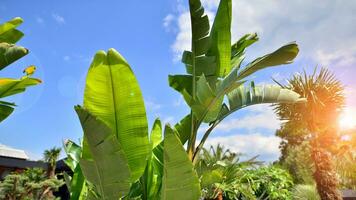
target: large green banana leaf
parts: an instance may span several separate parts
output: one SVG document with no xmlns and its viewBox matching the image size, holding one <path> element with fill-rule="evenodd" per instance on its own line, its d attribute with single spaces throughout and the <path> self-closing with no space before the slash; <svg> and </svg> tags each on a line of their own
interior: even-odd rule
<svg viewBox="0 0 356 200">
<path fill-rule="evenodd" d="M 197 90 L 196 94 L 197 98 L 195 101 L 190 93 L 191 83 L 192 76 L 186 75 L 177 75 L 169 76 L 169 82 L 170 86 L 182 94 L 186 102 L 191 108 L 199 121 L 207 122 L 207 123 L 215 121 L 220 111 L 224 96 L 225 95 L 237 88 L 244 83 L 244 78 L 261 69 L 272 66 L 290 63 L 298 53 L 298 46 L 294 43 L 284 45 L 284 46 L 271 53 L 257 59 L 249 64 L 239 72 L 239 67 L 235 67 L 226 77 L 217 81 L 213 88 L 210 80 L 205 79 L 204 73 L 198 80 L 196 86 Z M 257 36 L 252 35 L 251 38 L 244 36 L 239 42 L 232 46 L 234 54 L 242 57 L 244 49 L 255 41 Z"/>
<path fill-rule="evenodd" d="M 20 93 L 25 91 L 27 87 L 35 85 L 41 83 L 41 80 L 33 78 L 25 77 L 21 79 L 0 78 L 0 98 L 6 97 L 12 95 Z M 14 108 L 15 104 L 6 102 L 4 101 L 0 101 L 0 122 L 7 118 L 14 110 Z"/>
<path fill-rule="evenodd" d="M 86 141 L 93 159 L 88 159 L 82 158 L 80 161 L 80 166 L 86 179 L 95 186 L 95 190 L 99 194 L 101 199 L 109 200 L 118 199 L 128 194 L 130 186 L 130 171 L 127 159 L 123 150 L 116 136 L 104 123 L 82 108 L 77 105 L 76 110 L 82 125 Z"/>
<path fill-rule="evenodd" d="M 12 95 L 20 93 L 25 91 L 27 87 L 39 84 L 40 82 L 41 84 L 41 80 L 35 78 L 31 78 L 26 76 L 20 79 L 0 78 L 0 98 L 3 98 Z"/>
<path fill-rule="evenodd" d="M 164 147 L 164 169 L 163 182 L 161 194 L 161 199 L 165 200 L 180 199 L 198 200 L 200 197 L 200 187 L 199 180 L 195 171 L 193 168 L 193 165 L 184 149 L 182 144 L 177 136 L 174 129 L 173 130 L 168 124 L 165 128 Z"/>
<path fill-rule="evenodd" d="M 13 44 L 20 40 L 23 36 L 24 34 L 20 31 L 15 28 L 24 22 L 23 21 L 21 18 L 17 17 L 16 17 L 5 23 L 0 25 L 0 43 L 4 42 L 7 43 Z"/>
<path fill-rule="evenodd" d="M 14 45 L 15 44 L 3 43 L 5 42 L 1 43 L 0 44 L 0 70 L 4 68 L 17 60 L 28 54 L 29 51 L 26 48 Z"/>
<path fill-rule="evenodd" d="M 84 107 L 95 116 L 104 122 L 116 135 L 123 150 L 127 156 L 129 166 L 131 171 L 132 181 L 136 181 L 142 174 L 145 168 L 146 160 L 150 150 L 148 136 L 148 128 L 144 103 L 142 95 L 137 81 L 127 61 L 114 49 L 110 49 L 107 53 L 100 51 L 96 54 L 88 72 L 84 96 Z"/>
<path fill-rule="evenodd" d="M 247 106 L 264 103 L 296 103 L 306 101 L 302 97 L 301 99 L 299 94 L 293 91 L 279 87 L 281 86 L 271 85 L 255 86 L 253 82 L 249 85 L 243 85 L 228 94 L 229 106 L 229 110 L 235 110 L 243 108 Z"/>
<path fill-rule="evenodd" d="M 160 195 L 160 190 L 162 185 L 163 165 L 163 158 L 162 151 L 153 151 L 162 143 L 162 125 L 160 120 L 156 119 L 154 123 L 153 127 L 151 131 L 151 139 L 150 141 L 152 145 L 152 150 L 151 154 L 148 159 L 144 174 L 140 179 L 141 188 L 141 192 L 137 192 L 135 193 L 142 195 L 139 197 L 143 200 L 152 200 L 159 199 Z"/>
<path fill-rule="evenodd" d="M 161 122 L 159 118 L 157 118 L 154 122 L 153 127 L 151 131 L 150 137 L 150 141 L 152 145 L 152 148 L 156 147 L 162 140 L 162 126 Z"/>
<path fill-rule="evenodd" d="M 299 94 L 293 91 L 275 85 L 271 85 L 255 86 L 253 82 L 251 82 L 250 85 L 242 85 L 228 93 L 227 95 L 229 106 L 222 104 L 221 109 L 218 116 L 216 120 L 211 127 L 215 127 L 219 123 L 225 118 L 234 112 L 245 107 L 253 105 L 269 103 L 298 103 L 305 102 L 305 98 L 300 98 Z M 211 131 L 209 131 L 204 134 L 200 143 L 197 148 L 194 156 L 195 158 L 197 154 L 202 148 Z"/>
<path fill-rule="evenodd" d="M 189 0 L 190 13 L 191 21 L 192 27 L 191 25 L 192 33 L 192 47 L 191 51 L 184 51 L 182 58 L 182 62 L 186 64 L 187 73 L 192 74 L 198 76 L 204 73 L 206 76 L 215 75 L 216 69 L 216 60 L 214 56 L 204 56 L 210 48 L 211 44 L 211 37 L 209 36 L 210 28 L 208 16 L 204 13 L 204 9 L 201 4 L 200 0 Z"/>
<path fill-rule="evenodd" d="M 232 68 L 237 68 L 237 71 L 240 67 L 240 65 L 243 59 L 245 58 L 244 53 L 245 53 L 245 49 L 257 41 L 258 41 L 258 37 L 256 33 L 252 33 L 254 34 L 246 34 L 243 36 L 235 43 L 231 46 L 231 64 Z"/>
<path fill-rule="evenodd" d="M 262 57 L 260 57 L 256 59 L 250 63 L 243 69 L 240 71 L 238 76 L 240 80 L 264 68 L 273 66 L 292 63 L 294 59 L 298 54 L 299 50 L 298 45 L 294 42 L 288 44 L 283 46 L 275 51 Z"/>
<path fill-rule="evenodd" d="M 7 105 L 1 104 L 1 101 L 0 104 L 0 122 L 7 118 L 13 111 L 15 109 L 12 107 Z"/>
<path fill-rule="evenodd" d="M 210 50 L 207 55 L 216 56 L 216 76 L 223 77 L 229 73 L 231 69 L 231 31 L 232 9 L 232 4 L 231 0 L 221 0 L 218 8 L 216 16 L 214 20 L 210 35 L 212 43 Z"/>
</svg>

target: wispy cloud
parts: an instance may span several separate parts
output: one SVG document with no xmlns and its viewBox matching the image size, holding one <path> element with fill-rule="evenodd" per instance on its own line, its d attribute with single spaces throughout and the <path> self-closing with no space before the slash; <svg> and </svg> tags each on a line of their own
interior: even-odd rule
<svg viewBox="0 0 356 200">
<path fill-rule="evenodd" d="M 258 133 L 252 133 L 254 134 L 235 135 L 211 137 L 205 142 L 205 147 L 209 147 L 210 145 L 214 145 L 221 144 L 228 148 L 234 152 L 244 153 L 247 159 L 254 156 L 259 155 L 259 159 L 266 161 L 273 161 L 278 159 L 280 152 L 278 147 L 281 140 L 277 137 L 273 135 L 265 135 Z"/>
<path fill-rule="evenodd" d="M 251 132 L 257 129 L 263 129 L 274 132 L 275 130 L 279 128 L 281 123 L 278 119 L 273 110 L 272 107 L 265 105 L 259 105 L 257 106 L 251 107 L 247 109 L 246 108 L 247 114 L 244 116 L 239 118 L 235 118 L 224 121 L 216 127 L 216 130 L 226 132 L 238 129 L 245 129 Z"/>
<path fill-rule="evenodd" d="M 60 15 L 55 13 L 52 13 L 52 17 L 57 23 L 62 25 L 66 23 L 66 22 L 63 16 Z"/>
<path fill-rule="evenodd" d="M 356 3 L 352 1 L 345 2 L 341 1 L 326 0 L 321 4 L 316 1 L 301 0 L 299 1 L 274 1 L 262 4 L 259 0 L 241 0 L 233 2 L 232 36 L 234 41 L 246 33 L 257 32 L 261 39 L 254 49 L 248 56 L 254 57 L 271 51 L 285 43 L 296 40 L 300 46 L 301 52 L 299 58 L 307 58 L 326 66 L 354 66 L 356 63 L 356 26 L 352 26 L 356 18 L 354 11 L 356 8 Z M 175 60 L 179 59 L 183 50 L 190 48 L 190 26 L 189 13 L 186 8 L 177 12 L 177 30 L 176 39 L 172 45 L 173 54 Z M 214 17 L 213 14 L 217 8 L 219 0 L 201 0 L 211 21 Z M 177 3 L 181 7 L 182 2 L 178 0 Z"/>
<path fill-rule="evenodd" d="M 147 110 L 154 111 L 155 111 L 161 108 L 162 106 L 161 104 L 157 103 L 151 99 L 145 99 L 145 103 Z"/>
<path fill-rule="evenodd" d="M 172 30 L 172 23 L 175 19 L 175 16 L 172 14 L 168 14 L 163 20 L 163 25 L 166 31 L 168 32 Z"/>
</svg>

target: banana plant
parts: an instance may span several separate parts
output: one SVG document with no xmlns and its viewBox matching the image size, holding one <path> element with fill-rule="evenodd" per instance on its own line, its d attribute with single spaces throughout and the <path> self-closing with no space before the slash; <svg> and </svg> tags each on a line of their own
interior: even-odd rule
<svg viewBox="0 0 356 200">
<path fill-rule="evenodd" d="M 272 85 L 255 86 L 254 82 L 246 79 L 257 72 L 268 67 L 291 63 L 297 55 L 299 51 L 297 44 L 292 42 L 283 46 L 271 53 L 260 57 L 250 62 L 244 62 L 246 48 L 258 41 L 257 34 L 247 34 L 232 45 L 231 38 L 231 28 L 232 4 L 231 0 L 221 0 L 212 27 L 210 28 L 208 16 L 204 12 L 204 8 L 199 0 L 189 0 L 190 15 L 191 21 L 192 45 L 190 51 L 184 51 L 182 61 L 185 65 L 187 74 L 169 75 L 169 85 L 181 94 L 187 104 L 191 109 L 189 131 L 183 133 L 187 139 L 187 151 L 189 158 L 194 161 L 202 148 L 206 140 L 215 127 L 228 116 L 236 111 L 248 106 L 265 103 L 294 103 L 302 101 L 297 93 L 282 88 L 278 86 Z M 209 126 L 199 144 L 196 146 L 198 129 L 204 123 L 208 124 Z"/>
<path fill-rule="evenodd" d="M 247 106 L 264 103 L 295 103 L 301 101 L 298 94 L 289 90 L 274 85 L 256 86 L 252 81 L 248 82 L 247 77 L 264 68 L 278 65 L 291 63 L 298 53 L 298 46 L 294 43 L 286 44 L 272 53 L 262 56 L 247 64 L 243 63 L 245 49 L 258 40 L 257 34 L 247 34 L 231 46 L 231 0 L 221 0 L 212 28 L 210 28 L 209 21 L 199 0 L 189 0 L 192 29 L 192 49 L 183 53 L 182 60 L 185 65 L 187 74 L 169 76 L 169 85 L 181 94 L 192 111 L 174 126 L 166 124 L 163 130 L 161 122 L 157 119 L 154 124 L 151 133 L 148 135 L 148 126 L 144 102 L 139 85 L 127 61 L 115 49 L 110 49 L 106 52 L 102 51 L 97 52 L 88 71 L 84 95 L 84 105 L 75 107 L 83 129 L 84 135 L 82 145 L 71 145 L 78 147 L 81 151 L 68 148 L 68 164 L 74 172 L 72 179 L 66 178 L 72 194 L 85 199 L 198 199 L 201 197 L 199 179 L 194 169 L 194 161 L 209 135 L 220 122 L 232 113 Z M 210 126 L 197 146 L 197 131 L 204 122 Z M 80 178 L 81 174 L 85 179 Z"/>
<path fill-rule="evenodd" d="M 88 72 L 84 96 L 84 105 L 75 107 L 83 129 L 84 135 L 81 147 L 70 141 L 65 142 L 65 147 L 68 157 L 66 162 L 73 172 L 72 178 L 66 175 L 67 183 L 72 199 L 132 199 L 138 197 L 144 199 L 170 199 L 175 196 L 186 197 L 195 199 L 200 197 L 199 180 L 185 151 L 178 132 L 180 124 L 173 127 L 166 125 L 164 129 L 164 138 L 162 138 L 162 126 L 160 120 L 156 120 L 150 135 L 149 135 L 145 108 L 142 94 L 136 79 L 127 61 L 115 49 L 110 49 L 106 52 L 100 51 L 95 55 Z M 187 186 L 182 187 L 183 183 Z"/>
<path fill-rule="evenodd" d="M 18 17 L 0 25 L 0 70 L 1 70 L 8 66 L 29 53 L 28 49 L 20 46 L 15 45 L 23 36 L 24 34 L 16 28 L 24 21 Z M 34 72 L 35 68 L 34 66 L 30 66 L 24 71 L 26 75 L 19 79 L 5 78 L 0 78 L 0 99 L 3 98 L 20 93 L 25 91 L 27 87 L 39 84 L 41 80 L 35 78 L 31 78 L 31 76 Z M 0 100 L 0 122 L 9 116 L 14 110 L 15 105 L 14 103 Z"/>
</svg>

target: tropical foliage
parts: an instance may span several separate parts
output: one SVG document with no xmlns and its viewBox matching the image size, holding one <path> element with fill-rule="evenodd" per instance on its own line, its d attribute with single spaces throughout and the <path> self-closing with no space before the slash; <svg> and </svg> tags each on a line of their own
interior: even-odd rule
<svg viewBox="0 0 356 200">
<path fill-rule="evenodd" d="M 261 57 L 243 66 L 245 48 L 258 40 L 257 34 L 247 34 L 231 46 L 231 0 L 221 0 L 211 31 L 209 21 L 199 0 L 189 0 L 192 29 L 192 51 L 184 51 L 182 60 L 186 67 L 187 75 L 169 75 L 169 85 L 182 94 L 191 111 L 187 116 L 174 126 L 165 125 L 163 131 L 161 122 L 157 119 L 149 136 L 148 131 L 148 126 L 143 98 L 137 81 L 127 61 L 115 49 L 110 49 L 106 52 L 102 51 L 97 52 L 88 71 L 84 95 L 84 104 L 75 108 L 83 128 L 84 134 L 82 145 L 77 145 L 72 142 L 67 142 L 66 147 L 69 159 L 67 162 L 74 172 L 71 181 L 67 181 L 72 194 L 77 194 L 80 198 L 101 199 L 137 198 L 144 199 L 199 199 L 201 195 L 200 183 L 194 167 L 198 155 L 210 133 L 221 121 L 232 113 L 247 106 L 264 103 L 294 103 L 303 101 L 296 92 L 273 85 L 257 86 L 252 82 L 247 83 L 246 78 L 254 73 L 267 67 L 291 63 L 298 53 L 298 46 L 294 43 L 287 44 L 271 53 Z M 197 146 L 197 131 L 204 122 L 210 126 Z M 225 97 L 229 103 L 223 102 Z M 187 149 L 183 148 L 187 143 Z"/>
<path fill-rule="evenodd" d="M 24 21 L 18 17 L 11 20 L 0 25 L 0 70 L 4 70 L 3 69 L 16 61 L 29 53 L 28 49 L 22 47 L 15 44 L 22 38 L 24 34 L 16 28 Z M 15 105 L 14 103 L 1 100 L 3 98 L 20 93 L 25 91 L 27 87 L 39 84 L 41 80 L 31 77 L 35 70 L 35 66 L 30 66 L 24 70 L 25 75 L 19 79 L 5 78 L 0 78 L 0 122 L 7 118 L 14 110 Z"/>
<path fill-rule="evenodd" d="M 337 121 L 340 111 L 344 104 L 343 86 L 328 69 L 322 68 L 317 74 L 317 68 L 312 75 L 308 75 L 305 71 L 303 74 L 296 74 L 288 81 L 288 85 L 282 86 L 296 92 L 307 99 L 307 103 L 303 104 L 278 104 L 275 109 L 281 120 L 288 120 L 283 127 L 288 129 L 280 131 L 279 135 L 289 144 L 289 141 L 296 141 L 296 137 L 302 140 L 310 142 L 310 156 L 313 162 L 314 170 L 314 177 L 319 195 L 323 200 L 334 199 L 342 199 L 338 189 L 338 180 L 333 161 L 333 152 L 337 151 L 337 147 L 336 143 L 338 136 L 338 126 Z M 294 130 L 289 133 L 288 130 Z"/>
<path fill-rule="evenodd" d="M 262 162 L 257 161 L 255 157 L 245 161 L 240 161 L 239 154 L 226 150 L 222 146 L 218 145 L 216 147 L 212 147 L 208 150 L 204 148 L 201 153 L 195 166 L 201 182 L 202 190 L 202 195 L 204 199 L 275 199 L 291 199 L 291 189 L 293 185 L 292 179 L 288 172 L 276 166 L 262 166 Z"/>
<path fill-rule="evenodd" d="M 59 180 L 55 178 L 47 178 L 46 173 L 43 169 L 39 168 L 32 168 L 28 169 L 21 173 L 13 173 L 5 177 L 5 178 L 0 184 L 0 199 L 5 200 L 34 200 L 32 199 L 41 200 L 47 200 L 54 199 L 54 197 L 47 195 L 53 191 L 57 191 L 59 187 L 63 185 L 63 181 Z"/>
</svg>

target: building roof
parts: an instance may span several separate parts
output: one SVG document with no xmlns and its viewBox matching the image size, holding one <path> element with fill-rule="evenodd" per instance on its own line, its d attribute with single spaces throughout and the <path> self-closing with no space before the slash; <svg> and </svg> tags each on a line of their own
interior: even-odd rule
<svg viewBox="0 0 356 200">
<path fill-rule="evenodd" d="M 17 168 L 22 169 L 38 167 L 39 168 L 47 169 L 48 165 L 47 163 L 39 161 L 32 161 L 21 159 L 12 158 L 6 157 L 0 157 L 0 166 L 10 168 Z"/>
<path fill-rule="evenodd" d="M 0 157 L 5 157 L 21 159 L 25 160 L 29 159 L 29 158 L 25 152 L 25 151 L 17 149 L 0 144 Z"/>
</svg>

